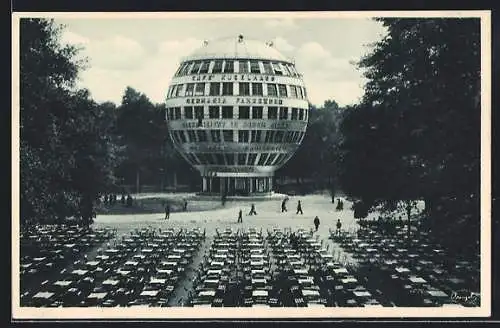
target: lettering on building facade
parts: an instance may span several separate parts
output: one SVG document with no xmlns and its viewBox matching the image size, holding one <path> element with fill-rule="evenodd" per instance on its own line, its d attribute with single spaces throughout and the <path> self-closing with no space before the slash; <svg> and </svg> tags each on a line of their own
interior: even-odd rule
<svg viewBox="0 0 500 328">
<path fill-rule="evenodd" d="M 273 153 L 288 153 L 297 149 L 298 145 L 294 144 L 274 145 L 276 144 L 248 144 L 228 143 L 214 144 L 211 143 L 207 144 L 190 144 L 183 147 L 186 152 L 191 152 L 195 153 L 200 152 L 214 153 L 223 152 L 232 152 L 236 153 L 240 152 Z"/>
<path fill-rule="evenodd" d="M 263 82 L 274 82 L 276 77 L 272 76 L 259 74 L 260 75 L 244 74 L 224 74 L 219 76 L 221 81 L 234 81 Z M 207 75 L 192 75 L 192 81 L 211 81 L 217 76 L 212 74 Z"/>
<path fill-rule="evenodd" d="M 205 119 L 203 122 L 203 128 L 216 129 L 253 129 L 276 130 L 301 131 L 306 128 L 307 122 L 303 121 L 295 121 L 257 120 L 249 119 L 243 120 Z M 184 121 L 174 121 L 170 122 L 170 127 L 174 129 L 193 129 L 198 128 L 198 124 L 197 120 L 186 120 Z"/>
<path fill-rule="evenodd" d="M 221 172 L 228 173 L 254 173 L 256 172 L 256 168 L 251 166 L 236 166 L 238 167 L 232 166 L 211 166 L 210 168 L 205 170 L 205 173 L 210 176 L 216 176 L 218 172 L 219 173 Z"/>
<path fill-rule="evenodd" d="M 283 99 L 271 98 L 267 98 L 245 97 L 237 97 L 235 101 L 236 104 L 257 105 L 283 105 Z M 206 104 L 227 104 L 227 97 L 194 97 L 192 98 L 186 98 L 186 104 L 190 104 L 194 105 L 199 104 L 201 105 Z"/>
</svg>

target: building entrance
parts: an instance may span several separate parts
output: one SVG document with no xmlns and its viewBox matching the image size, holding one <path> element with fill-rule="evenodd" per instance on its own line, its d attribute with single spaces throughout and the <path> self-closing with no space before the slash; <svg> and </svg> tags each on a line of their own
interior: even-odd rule
<svg viewBox="0 0 500 328">
<path fill-rule="evenodd" d="M 202 193 L 209 194 L 217 194 L 231 196 L 246 196 L 269 193 L 272 191 L 272 177 L 203 177 L 203 182 Z"/>
</svg>

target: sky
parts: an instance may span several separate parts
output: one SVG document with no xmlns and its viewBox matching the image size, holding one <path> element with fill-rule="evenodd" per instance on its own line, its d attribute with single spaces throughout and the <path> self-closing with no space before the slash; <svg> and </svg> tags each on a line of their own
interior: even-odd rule
<svg viewBox="0 0 500 328">
<path fill-rule="evenodd" d="M 246 37 L 265 41 L 273 41 L 275 48 L 288 57 L 295 59 L 297 70 L 303 74 L 310 102 L 318 106 L 322 106 L 325 100 L 334 100 L 342 106 L 357 103 L 362 95 L 365 81 L 361 72 L 352 64 L 371 51 L 370 45 L 379 40 L 386 34 L 381 24 L 365 17 L 298 16 L 288 13 L 269 15 L 247 13 L 236 17 L 228 13 L 204 14 L 183 16 L 171 14 L 143 17 L 126 16 L 74 17 L 56 17 L 56 23 L 65 24 L 61 42 L 82 46 L 82 50 L 78 56 L 88 58 L 88 68 L 80 74 L 79 86 L 89 89 L 93 99 L 99 102 L 110 101 L 119 105 L 127 85 L 147 95 L 153 103 L 162 103 L 172 77 L 177 69 L 182 58 L 201 46 L 203 41 L 242 34 Z"/>
</svg>

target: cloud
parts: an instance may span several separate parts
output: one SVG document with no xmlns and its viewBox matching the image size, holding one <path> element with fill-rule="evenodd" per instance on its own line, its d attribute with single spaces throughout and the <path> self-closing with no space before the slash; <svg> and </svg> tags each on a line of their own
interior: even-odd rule
<svg viewBox="0 0 500 328">
<path fill-rule="evenodd" d="M 87 38 L 76 33 L 66 30 L 65 29 L 61 36 L 61 42 L 66 44 L 79 45 L 85 45 L 89 44 L 90 40 Z"/>
<path fill-rule="evenodd" d="M 179 56 L 188 54 L 192 52 L 198 48 L 202 46 L 202 41 L 198 39 L 193 38 L 189 38 L 184 40 L 169 40 L 161 42 L 158 46 L 159 53 L 169 55 Z"/>
<path fill-rule="evenodd" d="M 269 20 L 264 23 L 264 26 L 268 28 L 279 28 L 286 29 L 295 28 L 296 26 L 295 21 L 291 18 L 285 18 L 281 19 L 275 19 Z"/>
<path fill-rule="evenodd" d="M 110 36 L 102 39 L 92 40 L 73 32 L 66 30 L 61 37 L 61 41 L 65 43 L 84 47 L 80 54 L 88 58 L 90 66 L 95 68 L 104 69 L 128 70 L 140 68 L 145 61 L 147 55 L 146 52 L 140 43 L 132 39 L 119 35 Z"/>
<path fill-rule="evenodd" d="M 109 39 L 105 39 L 95 42 L 90 43 L 88 47 L 89 56 L 91 60 L 90 64 L 100 68 L 107 69 L 127 70 L 141 68 L 146 61 L 146 52 L 140 43 L 132 39 L 117 35 Z"/>
<path fill-rule="evenodd" d="M 272 41 L 274 44 L 274 46 L 278 51 L 289 52 L 293 51 L 295 48 L 294 46 L 290 44 L 287 40 L 281 37 L 275 37 Z"/>
<path fill-rule="evenodd" d="M 117 48 L 118 44 L 123 51 L 129 50 L 130 54 L 124 54 L 127 59 L 137 58 L 142 64 L 133 69 L 119 69 L 118 65 L 109 63 L 110 60 L 117 60 L 114 56 L 109 57 L 104 50 L 99 53 L 93 52 L 93 56 L 101 56 L 100 58 L 92 57 L 98 65 L 93 65 L 81 75 L 86 86 L 91 90 L 92 96 L 97 102 L 110 101 L 120 104 L 125 88 L 129 86 L 147 95 L 153 103 L 160 103 L 165 101 L 165 96 L 172 78 L 178 68 L 183 56 L 187 55 L 202 45 L 202 41 L 194 38 L 188 38 L 181 40 L 165 40 L 157 43 L 155 52 L 146 53 L 141 46 L 140 50 L 136 46 L 136 42 L 132 40 L 121 40 L 108 48 Z"/>
<path fill-rule="evenodd" d="M 324 101 L 331 98 L 341 105 L 346 105 L 356 103 L 363 93 L 363 88 L 360 82 L 361 74 L 352 64 L 352 58 L 336 57 L 319 43 L 315 42 L 306 42 L 299 47 L 295 52 L 295 57 L 297 65 L 297 69 L 304 75 L 304 80 L 308 93 L 309 101 L 316 105 L 323 105 Z"/>
<path fill-rule="evenodd" d="M 296 55 L 299 60 L 306 62 L 313 62 L 331 57 L 331 55 L 323 46 L 316 42 L 307 42 L 302 45 L 297 51 Z"/>
</svg>

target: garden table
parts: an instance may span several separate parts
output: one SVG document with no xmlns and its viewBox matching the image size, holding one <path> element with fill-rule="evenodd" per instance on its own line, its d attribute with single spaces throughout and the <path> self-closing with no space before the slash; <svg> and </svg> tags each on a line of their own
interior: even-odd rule
<svg viewBox="0 0 500 328">
<path fill-rule="evenodd" d="M 258 289 L 260 290 L 253 290 L 252 292 L 252 296 L 255 297 L 267 297 L 268 295 L 268 291 L 266 290 L 262 290 Z"/>
<path fill-rule="evenodd" d="M 51 292 L 39 292 L 33 296 L 33 298 L 48 299 L 52 297 L 55 293 Z"/>
<path fill-rule="evenodd" d="M 310 285 L 314 283 L 314 281 L 313 277 L 308 276 L 308 277 L 301 278 L 297 279 L 298 283 L 301 285 Z"/>
<path fill-rule="evenodd" d="M 448 278 L 447 281 L 455 285 L 459 285 L 465 283 L 465 280 L 463 279 L 452 277 L 453 278 Z"/>
<path fill-rule="evenodd" d="M 447 294 L 440 290 L 429 290 L 428 289 L 427 294 L 435 298 L 447 298 L 448 296 Z"/>
<path fill-rule="evenodd" d="M 370 297 L 372 296 L 371 293 L 365 290 L 357 290 L 353 291 L 353 294 L 357 297 Z"/>
<path fill-rule="evenodd" d="M 72 273 L 74 275 L 82 276 L 88 273 L 90 271 L 86 270 L 78 269 L 77 270 L 73 270 Z"/>
<path fill-rule="evenodd" d="M 333 271 L 335 274 L 336 275 L 347 274 L 349 273 L 347 269 L 345 268 L 335 268 L 337 269 L 333 269 Z"/>
<path fill-rule="evenodd" d="M 223 271 L 219 269 L 217 270 L 210 269 L 207 271 L 207 275 L 220 275 L 222 272 Z"/>
<path fill-rule="evenodd" d="M 58 286 L 62 287 L 66 287 L 72 284 L 73 282 L 74 284 L 74 281 L 68 280 L 59 280 L 55 282 L 52 284 Z"/>
<path fill-rule="evenodd" d="M 412 276 L 414 277 L 409 277 L 409 281 L 413 283 L 417 283 L 419 284 L 426 283 L 428 282 L 424 279 L 420 277 Z"/>
<path fill-rule="evenodd" d="M 343 284 L 357 283 L 358 282 L 356 278 L 352 278 L 353 277 L 349 278 L 344 278 L 340 280 Z"/>
<path fill-rule="evenodd" d="M 304 268 L 300 268 L 302 269 L 295 269 L 293 270 L 295 274 L 307 274 L 308 272 L 308 270 Z"/>
<path fill-rule="evenodd" d="M 129 275 L 131 272 L 132 271 L 119 269 L 118 268 L 117 273 L 123 276 Z"/>
<path fill-rule="evenodd" d="M 92 293 L 87 296 L 88 299 L 101 299 L 105 298 L 108 293 L 106 292 L 103 292 L 99 293 Z"/>
<path fill-rule="evenodd" d="M 140 293 L 140 296 L 142 296 L 155 297 L 159 294 L 159 290 L 145 290 Z"/>
<path fill-rule="evenodd" d="M 305 297 L 319 297 L 320 295 L 319 291 L 318 290 L 308 289 L 303 289 L 302 291 L 302 295 Z"/>
<path fill-rule="evenodd" d="M 403 267 L 399 267 L 395 268 L 395 271 L 399 273 L 408 273 L 411 271 L 407 268 Z"/>
<path fill-rule="evenodd" d="M 199 308 L 203 308 L 212 307 L 212 305 L 210 304 L 203 303 L 205 304 L 193 304 L 193 307 Z"/>
<path fill-rule="evenodd" d="M 251 280 L 253 285 L 254 284 L 266 284 L 267 282 L 267 280 L 263 278 L 253 278 Z"/>
<path fill-rule="evenodd" d="M 151 277 L 150 279 L 150 283 L 153 284 L 165 284 L 167 280 L 162 278 Z"/>
</svg>

